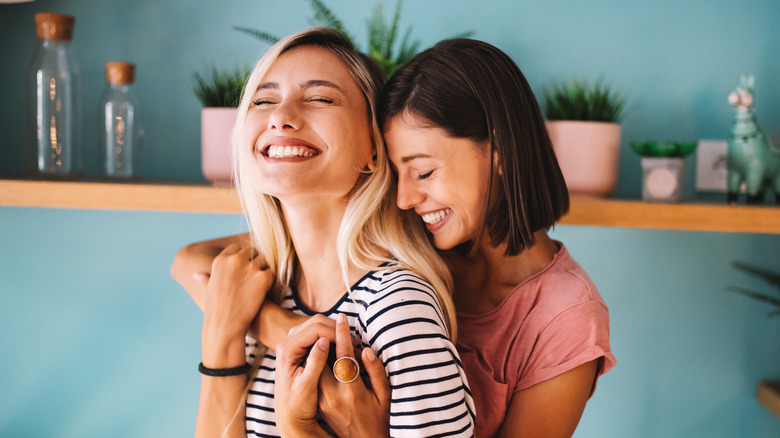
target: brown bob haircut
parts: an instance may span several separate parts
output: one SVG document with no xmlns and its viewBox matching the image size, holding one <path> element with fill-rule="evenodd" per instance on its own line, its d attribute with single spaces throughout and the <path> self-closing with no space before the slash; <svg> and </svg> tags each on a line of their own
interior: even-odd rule
<svg viewBox="0 0 780 438">
<path fill-rule="evenodd" d="M 501 176 L 491 174 L 487 187 L 481 222 L 480 232 L 472 242 L 471 252 L 475 251 L 486 228 L 494 246 L 507 242 L 506 255 L 516 255 L 535 243 L 534 232 L 552 227 L 569 209 L 569 194 L 549 138 L 544 119 L 531 89 L 519 68 L 505 53 L 488 43 L 469 39 L 452 39 L 443 41 L 416 56 L 388 81 L 380 98 L 378 109 L 380 126 L 385 127 L 392 118 L 407 113 L 418 119 L 424 127 L 440 127 L 452 137 L 467 138 L 477 142 L 490 142 L 490 156 L 498 153 Z M 499 177 L 502 190 L 495 200 L 489 199 L 493 177 Z"/>
</svg>

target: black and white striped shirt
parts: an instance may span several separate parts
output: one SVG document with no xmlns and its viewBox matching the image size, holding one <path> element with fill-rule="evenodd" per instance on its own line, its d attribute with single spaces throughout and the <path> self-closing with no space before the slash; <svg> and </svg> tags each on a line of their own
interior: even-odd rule
<svg viewBox="0 0 780 438">
<path fill-rule="evenodd" d="M 338 313 L 346 313 L 354 336 L 365 348 L 372 348 L 385 366 L 392 388 L 391 402 L 390 433 L 392 437 L 428 437 L 473 436 L 475 412 L 472 398 L 461 363 L 455 348 L 448 338 L 440 306 L 430 285 L 415 274 L 405 270 L 380 269 L 367 274 L 324 315 L 334 319 Z M 278 437 L 273 406 L 275 361 L 275 352 L 269 349 L 254 379 L 246 403 L 246 428 L 248 437 Z M 316 313 L 304 307 L 293 292 L 286 297 L 281 306 L 300 314 L 312 315 Z M 255 344 L 248 344 L 248 354 L 252 356 Z"/>
</svg>

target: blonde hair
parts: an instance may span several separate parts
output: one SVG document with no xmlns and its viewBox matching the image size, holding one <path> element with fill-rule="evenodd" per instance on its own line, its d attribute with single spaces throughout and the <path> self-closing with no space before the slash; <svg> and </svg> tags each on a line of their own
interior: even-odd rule
<svg viewBox="0 0 780 438">
<path fill-rule="evenodd" d="M 346 287 L 350 288 L 347 272 L 350 266 L 363 270 L 373 270 L 381 263 L 387 263 L 390 268 L 404 268 L 416 273 L 431 284 L 441 305 L 442 319 L 453 342 L 456 336 L 455 308 L 451 297 L 452 279 L 449 269 L 430 243 L 420 222 L 410 211 L 402 211 L 396 207 L 395 178 L 390 167 L 380 128 L 375 115 L 377 97 L 386 78 L 374 61 L 356 50 L 344 35 L 330 28 L 312 28 L 291 35 L 274 44 L 258 62 L 247 80 L 238 110 L 238 115 L 232 136 L 234 178 L 255 246 L 265 259 L 265 263 L 277 276 L 268 297 L 279 304 L 289 291 L 294 278 L 296 256 L 278 199 L 257 191 L 252 181 L 256 174 L 253 170 L 252 145 L 242 143 L 240 135 L 256 89 L 281 54 L 296 47 L 307 45 L 314 45 L 328 49 L 343 62 L 366 99 L 367 117 L 376 154 L 376 165 L 374 170 L 364 170 L 349 198 L 338 234 L 336 249 Z M 260 345 L 250 377 L 256 373 L 266 349 Z M 247 390 L 253 381 L 249 378 Z"/>
<path fill-rule="evenodd" d="M 279 303 L 294 279 L 295 253 L 282 213 L 279 200 L 269 195 L 257 192 L 251 181 L 253 174 L 252 145 L 242 144 L 240 135 L 255 90 L 280 55 L 296 47 L 307 45 L 316 45 L 328 49 L 345 64 L 366 100 L 368 120 L 376 153 L 376 166 L 374 170 L 365 170 L 348 202 L 338 235 L 337 252 L 344 278 L 348 289 L 347 270 L 349 266 L 372 271 L 380 263 L 387 262 L 392 268 L 405 268 L 418 274 L 432 285 L 441 303 L 443 318 L 451 337 L 456 335 L 455 313 L 450 293 L 452 281 L 448 268 L 430 244 L 420 222 L 411 213 L 399 210 L 395 203 L 394 178 L 375 113 L 376 103 L 384 78 L 372 61 L 357 51 L 344 35 L 330 28 L 311 28 L 286 37 L 272 46 L 256 65 L 247 81 L 238 111 L 238 117 L 233 133 L 234 176 L 244 211 L 256 246 L 269 268 L 277 275 L 271 298 Z"/>
</svg>

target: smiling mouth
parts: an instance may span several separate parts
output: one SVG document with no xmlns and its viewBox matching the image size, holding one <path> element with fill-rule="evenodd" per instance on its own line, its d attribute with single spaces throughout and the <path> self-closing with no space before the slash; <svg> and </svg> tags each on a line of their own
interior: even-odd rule
<svg viewBox="0 0 780 438">
<path fill-rule="evenodd" d="M 271 158 L 280 158 L 303 157 L 311 157 L 316 155 L 319 153 L 312 148 L 304 146 L 292 146 L 270 145 L 265 149 L 265 155 Z"/>
<path fill-rule="evenodd" d="M 451 209 L 447 208 L 438 211 L 421 215 L 422 220 L 427 224 L 432 225 L 437 223 L 441 221 L 451 213 Z"/>
</svg>

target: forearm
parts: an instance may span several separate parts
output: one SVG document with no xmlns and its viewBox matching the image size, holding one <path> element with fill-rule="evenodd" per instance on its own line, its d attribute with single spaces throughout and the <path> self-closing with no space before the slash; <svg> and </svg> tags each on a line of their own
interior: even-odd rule
<svg viewBox="0 0 780 438">
<path fill-rule="evenodd" d="M 232 438 L 237 437 L 246 438 L 245 413 L 243 398 L 246 381 L 246 376 L 213 377 L 201 376 L 201 388 L 195 434 L 195 438 L 228 437 Z M 225 435 L 221 435 L 226 431 Z"/>
<path fill-rule="evenodd" d="M 204 375 L 201 378 L 201 387 L 195 437 L 245 437 L 244 413 L 245 409 L 243 400 L 248 376 L 243 375 L 216 377 Z M 239 334 L 225 336 L 206 322 L 204 324 L 202 337 L 203 365 L 208 368 L 216 369 L 237 367 L 246 363 L 245 348 L 245 341 Z"/>
<path fill-rule="evenodd" d="M 270 301 L 266 300 L 261 309 L 257 317 L 253 322 L 250 331 L 251 336 L 270 348 L 276 349 L 276 346 L 286 338 L 290 330 L 306 321 L 309 317 L 303 315 L 299 315 L 283 308 L 279 305 Z"/>
</svg>

